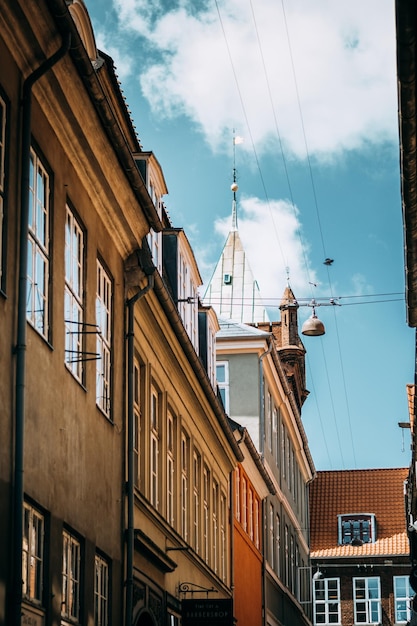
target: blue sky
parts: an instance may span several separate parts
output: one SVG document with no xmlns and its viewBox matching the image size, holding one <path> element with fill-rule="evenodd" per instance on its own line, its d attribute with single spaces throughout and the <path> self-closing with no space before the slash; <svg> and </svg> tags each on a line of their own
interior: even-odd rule
<svg viewBox="0 0 417 626">
<path fill-rule="evenodd" d="M 146 2 L 142 0 L 85 0 L 99 48 L 112 56 L 144 150 L 153 150 L 163 169 L 169 192 L 164 201 L 174 226 L 183 226 L 192 244 L 204 281 L 209 280 L 231 224 L 233 152 L 233 129 L 245 141 L 236 147 L 239 231 L 271 319 L 279 319 L 277 306 L 288 280 L 301 305 L 315 298 L 322 304 L 316 312 L 327 328 L 321 338 L 302 338 L 307 351 L 307 388 L 311 391 L 303 409 L 303 420 L 317 470 L 408 466 L 411 458 L 409 430 L 401 430 L 397 424 L 408 420 L 406 384 L 414 381 L 414 331 L 407 327 L 404 297 L 404 263 L 400 188 L 396 81 L 394 0 L 352 0 L 348 3 L 320 0 L 190 0 Z M 311 313 L 310 306 L 299 307 L 300 325 Z M 322 263 L 327 256 L 335 260 L 330 267 Z M 333 297 L 342 306 L 327 306 Z"/>
</svg>

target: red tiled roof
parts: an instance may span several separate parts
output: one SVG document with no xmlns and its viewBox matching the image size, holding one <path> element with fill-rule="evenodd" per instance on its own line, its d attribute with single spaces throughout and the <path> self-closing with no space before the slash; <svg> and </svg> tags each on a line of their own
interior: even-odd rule
<svg viewBox="0 0 417 626">
<path fill-rule="evenodd" d="M 407 555 L 409 551 L 406 523 L 403 484 L 408 475 L 408 468 L 390 469 L 345 470 L 335 471 L 319 471 L 316 478 L 311 485 L 310 498 L 310 530 L 311 554 L 312 558 L 388 555 Z M 359 546 L 346 545 L 338 546 L 338 514 L 370 513 L 375 515 L 377 528 L 377 541 Z"/>
</svg>

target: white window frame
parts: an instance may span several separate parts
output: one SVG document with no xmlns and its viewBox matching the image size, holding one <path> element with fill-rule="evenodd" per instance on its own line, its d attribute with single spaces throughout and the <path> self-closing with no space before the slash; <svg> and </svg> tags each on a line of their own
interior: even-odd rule
<svg viewBox="0 0 417 626">
<path fill-rule="evenodd" d="M 81 564 L 81 546 L 79 541 L 71 534 L 65 530 L 63 532 L 63 555 L 62 578 L 62 592 L 61 613 L 62 617 L 78 622 L 80 621 L 80 586 Z"/>
<path fill-rule="evenodd" d="M 157 389 L 153 386 L 151 387 L 150 404 L 150 501 L 153 506 L 158 509 L 159 505 L 159 465 L 160 443 L 160 395 Z"/>
<path fill-rule="evenodd" d="M 181 534 L 184 540 L 188 541 L 188 517 L 189 513 L 188 498 L 189 465 L 189 438 L 183 431 L 181 434 Z"/>
<path fill-rule="evenodd" d="M 193 450 L 193 546 L 196 552 L 200 553 L 200 484 L 201 462 L 201 455 L 195 450 Z"/>
<path fill-rule="evenodd" d="M 247 490 L 247 480 L 245 476 L 242 476 L 241 479 L 242 490 L 241 505 L 241 525 L 246 533 L 248 529 L 248 513 Z"/>
<path fill-rule="evenodd" d="M 64 298 L 65 334 L 65 364 L 76 379 L 82 382 L 83 374 L 83 365 L 84 359 L 83 355 L 84 295 L 84 232 L 79 222 L 70 207 L 66 204 L 65 245 L 65 277 Z"/>
<path fill-rule="evenodd" d="M 209 561 L 210 555 L 210 547 L 209 536 L 210 532 L 209 528 L 210 512 L 210 505 L 209 501 L 210 495 L 210 471 L 206 465 L 205 465 L 203 469 L 203 553 L 203 557 L 206 563 L 210 562 Z"/>
<path fill-rule="evenodd" d="M 323 578 L 317 580 L 313 579 L 313 595 L 314 617 L 314 622 L 315 626 L 334 624 L 341 624 L 341 609 L 340 586 L 340 578 Z M 337 613 L 337 621 L 331 620 Z M 317 619 L 319 615 L 321 619 Z M 318 612 L 319 607 L 321 610 Z"/>
<path fill-rule="evenodd" d="M 394 588 L 394 601 L 395 623 L 398 624 L 406 623 L 410 620 L 412 615 L 411 612 L 412 601 L 415 593 L 411 587 L 409 576 L 393 576 Z M 400 589 L 400 584 L 403 589 Z M 405 619 L 402 619 L 402 614 Z"/>
<path fill-rule="evenodd" d="M 280 576 L 281 570 L 281 538 L 280 540 L 281 526 L 280 517 L 278 513 L 276 513 L 275 518 L 275 544 L 274 551 L 275 549 L 276 569 L 278 576 Z"/>
<path fill-rule="evenodd" d="M 108 626 L 109 622 L 109 564 L 104 558 L 97 554 L 95 556 L 95 570 L 94 593 L 94 626 Z"/>
<path fill-rule="evenodd" d="M 223 401 L 225 412 L 229 414 L 230 408 L 230 398 L 229 375 L 229 361 L 216 361 L 216 373 L 217 385 Z M 224 373 L 224 380 L 219 380 L 219 373 L 221 369 Z"/>
<path fill-rule="evenodd" d="M 97 354 L 96 403 L 106 417 L 110 419 L 111 413 L 111 375 L 112 353 L 111 345 L 112 337 L 112 282 L 109 274 L 99 259 L 97 259 L 97 281 L 96 304 L 97 346 Z"/>
<path fill-rule="evenodd" d="M 173 528 L 175 519 L 174 511 L 175 493 L 174 479 L 175 475 L 175 427 L 176 421 L 172 412 L 168 409 L 167 414 L 167 442 L 166 449 L 167 471 L 167 488 L 166 519 Z"/>
<path fill-rule="evenodd" d="M 248 495 L 248 533 L 252 543 L 254 539 L 254 495 L 253 490 L 249 484 Z"/>
<path fill-rule="evenodd" d="M 271 393 L 268 390 L 267 399 L 267 424 L 268 442 L 268 446 L 271 453 L 273 453 L 273 401 Z"/>
<path fill-rule="evenodd" d="M 381 598 L 380 577 L 355 577 L 352 582 L 353 582 L 354 616 L 355 624 L 381 624 Z M 359 584 L 363 585 L 363 597 L 360 597 L 359 590 Z M 377 597 L 372 597 L 372 595 L 375 591 L 373 584 L 376 583 L 377 593 Z M 372 615 L 377 608 L 377 614 L 376 619 L 372 619 Z M 365 619 L 358 620 L 358 614 L 364 615 Z"/>
<path fill-rule="evenodd" d="M 237 466 L 235 472 L 235 477 L 236 503 L 236 507 L 235 516 L 236 518 L 240 523 L 241 519 L 241 504 L 240 483 L 240 470 L 239 466 Z"/>
<path fill-rule="evenodd" d="M 220 576 L 223 582 L 227 581 L 226 580 L 227 560 L 227 554 L 226 535 L 227 531 L 226 527 L 227 513 L 226 514 L 227 506 L 227 499 L 225 494 L 221 491 L 220 498 L 220 549 L 221 553 L 220 568 Z"/>
<path fill-rule="evenodd" d="M 254 500 L 254 542 L 255 546 L 259 551 L 260 549 L 260 525 L 259 521 L 260 511 L 260 502 L 258 498 L 255 493 Z"/>
<path fill-rule="evenodd" d="M 289 529 L 287 524 L 285 525 L 284 534 L 284 539 L 285 561 L 285 583 L 288 588 L 289 586 L 289 569 L 290 565 L 289 552 Z"/>
<path fill-rule="evenodd" d="M 212 567 L 213 571 L 217 574 L 218 573 L 219 563 L 218 551 L 219 547 L 218 535 L 219 531 L 219 521 L 218 517 L 219 505 L 219 485 L 217 481 L 213 479 L 212 486 Z"/>
<path fill-rule="evenodd" d="M 43 584 L 44 548 L 44 516 L 37 509 L 25 502 L 24 507 L 22 558 L 22 567 L 23 597 L 39 604 L 42 602 Z"/>
<path fill-rule="evenodd" d="M 268 540 L 269 547 L 269 563 L 272 569 L 275 569 L 275 551 L 276 547 L 275 538 L 275 518 L 274 507 L 271 502 L 269 505 L 269 542 Z"/>
<path fill-rule="evenodd" d="M 347 545 L 353 541 L 358 540 L 364 543 L 375 543 L 376 539 L 376 519 L 374 513 L 368 513 L 361 512 L 357 513 L 343 514 L 338 515 L 338 535 L 339 545 Z M 363 523 L 367 523 L 369 533 L 365 533 Z"/>
<path fill-rule="evenodd" d="M 135 357 L 134 361 L 133 372 L 133 411 L 134 415 L 133 424 L 133 463 L 134 483 L 136 487 L 140 488 L 140 454 L 142 434 L 141 398 L 141 391 L 140 382 L 141 368 L 138 360 Z"/>
<path fill-rule="evenodd" d="M 49 291 L 50 237 L 49 229 L 50 213 L 50 178 L 40 158 L 32 148 L 30 154 L 29 195 L 28 230 L 27 294 L 27 318 L 30 323 L 40 335 L 47 339 L 49 332 Z"/>
</svg>

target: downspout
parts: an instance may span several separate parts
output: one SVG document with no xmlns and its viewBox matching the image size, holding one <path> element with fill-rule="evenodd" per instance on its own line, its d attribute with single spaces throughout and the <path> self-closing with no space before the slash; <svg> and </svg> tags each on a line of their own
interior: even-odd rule
<svg viewBox="0 0 417 626">
<path fill-rule="evenodd" d="M 60 48 L 48 59 L 24 80 L 22 95 L 21 181 L 20 245 L 19 250 L 19 271 L 17 325 L 17 338 L 15 350 L 16 359 L 15 416 L 15 444 L 13 506 L 13 531 L 11 572 L 12 570 L 12 605 L 11 609 L 13 626 L 21 626 L 22 584 L 22 572 L 21 568 L 23 541 L 24 463 L 25 388 L 26 350 L 26 312 L 28 239 L 29 185 L 31 133 L 31 94 L 33 85 L 65 55 L 69 49 L 71 42 L 71 35 L 67 33 Z"/>
<path fill-rule="evenodd" d="M 134 583 L 133 570 L 134 540 L 134 304 L 154 287 L 154 272 L 148 276 L 148 282 L 146 286 L 138 291 L 134 296 L 126 301 L 126 306 L 128 311 L 127 346 L 127 461 L 127 480 L 126 484 L 127 506 L 126 553 L 126 595 L 125 622 L 126 626 L 131 626 L 133 615 L 133 587 Z"/>
</svg>

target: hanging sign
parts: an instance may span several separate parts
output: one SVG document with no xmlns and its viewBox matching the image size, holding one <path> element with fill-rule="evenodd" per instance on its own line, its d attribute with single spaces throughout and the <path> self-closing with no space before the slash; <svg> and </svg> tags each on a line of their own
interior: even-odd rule
<svg viewBox="0 0 417 626">
<path fill-rule="evenodd" d="M 182 626 L 233 626 L 234 622 L 233 617 L 233 603 L 232 599 L 221 599 L 217 600 L 205 599 L 192 599 L 190 600 L 182 600 Z"/>
</svg>

